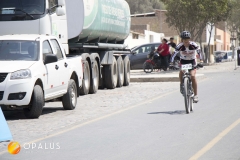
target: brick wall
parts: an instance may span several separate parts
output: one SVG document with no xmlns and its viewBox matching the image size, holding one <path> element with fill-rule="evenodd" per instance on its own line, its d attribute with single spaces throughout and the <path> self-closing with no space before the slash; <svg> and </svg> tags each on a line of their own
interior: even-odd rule
<svg viewBox="0 0 240 160">
<path fill-rule="evenodd" d="M 138 25 L 149 24 L 150 26 L 150 31 L 151 31 L 159 33 L 164 33 L 166 37 L 170 37 L 178 35 L 177 31 L 173 27 L 169 27 L 168 23 L 166 23 L 166 14 L 165 16 L 166 11 L 162 10 L 156 10 L 155 12 L 155 16 L 149 17 L 131 17 L 131 24 L 134 25 Z"/>
<path fill-rule="evenodd" d="M 158 10 L 154 11 L 156 12 L 156 17 L 157 17 L 159 22 L 160 32 L 165 34 L 166 37 L 170 37 L 174 36 L 179 35 L 179 34 L 175 28 L 173 27 L 169 27 L 169 25 L 166 21 L 167 17 L 166 16 L 166 12 L 168 11 L 164 10 Z"/>
</svg>

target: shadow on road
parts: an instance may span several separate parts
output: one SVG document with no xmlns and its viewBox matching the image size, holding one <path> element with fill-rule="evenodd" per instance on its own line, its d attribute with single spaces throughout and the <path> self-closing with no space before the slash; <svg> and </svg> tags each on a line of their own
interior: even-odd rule
<svg viewBox="0 0 240 160">
<path fill-rule="evenodd" d="M 164 114 L 175 115 L 179 115 L 186 114 L 185 110 L 175 110 L 177 111 L 173 111 L 159 112 L 152 112 L 147 114 Z"/>
<path fill-rule="evenodd" d="M 17 120 L 22 119 L 27 119 L 24 114 L 23 110 L 19 109 L 20 110 L 4 110 L 3 113 L 7 121 Z M 43 107 L 42 115 L 50 114 L 56 112 L 60 110 L 64 110 L 63 107 L 45 107 L 44 109 Z"/>
</svg>

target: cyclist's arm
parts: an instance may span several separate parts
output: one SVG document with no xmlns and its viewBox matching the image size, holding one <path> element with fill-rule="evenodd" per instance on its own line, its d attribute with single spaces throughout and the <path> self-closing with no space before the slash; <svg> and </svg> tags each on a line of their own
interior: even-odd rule
<svg viewBox="0 0 240 160">
<path fill-rule="evenodd" d="M 172 55 L 171 60 L 171 64 L 173 62 L 175 57 L 180 51 L 183 45 L 183 43 L 179 43 L 176 47 L 174 53 Z"/>
<path fill-rule="evenodd" d="M 203 58 L 200 46 L 196 43 L 194 42 L 190 43 L 192 44 L 196 51 L 199 56 L 201 62 L 203 59 Z"/>
<path fill-rule="evenodd" d="M 199 55 L 200 61 L 202 61 L 203 60 L 202 55 L 201 49 L 198 49 L 196 50 L 198 55 Z"/>
<path fill-rule="evenodd" d="M 178 53 L 180 51 L 176 50 L 175 50 L 171 57 L 171 64 L 173 62 L 175 57 Z"/>
</svg>

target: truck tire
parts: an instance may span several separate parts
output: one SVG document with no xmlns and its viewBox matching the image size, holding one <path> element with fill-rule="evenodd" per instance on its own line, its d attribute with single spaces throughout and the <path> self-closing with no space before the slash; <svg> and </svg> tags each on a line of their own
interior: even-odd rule
<svg viewBox="0 0 240 160">
<path fill-rule="evenodd" d="M 100 70 L 101 68 L 101 75 L 103 76 L 99 77 L 100 82 L 99 80 L 99 89 L 105 89 L 106 88 L 105 85 L 105 67 L 101 67 Z"/>
<path fill-rule="evenodd" d="M 84 66 L 83 78 L 82 83 L 82 87 L 80 89 L 80 95 L 87 95 L 89 93 L 90 85 L 90 69 L 88 61 L 85 61 Z"/>
<path fill-rule="evenodd" d="M 116 88 L 118 79 L 118 75 L 117 62 L 115 57 L 113 55 L 113 63 L 110 65 L 104 66 L 105 70 L 105 83 L 104 81 L 106 88 L 111 89 L 112 89 Z"/>
<path fill-rule="evenodd" d="M 117 87 L 122 87 L 124 82 L 124 64 L 121 56 L 120 55 L 117 59 L 117 64 L 118 72 L 118 76 Z"/>
<path fill-rule="evenodd" d="M 129 86 L 130 82 L 130 61 L 128 56 L 125 56 L 123 60 L 124 64 L 124 81 L 123 85 L 125 86 Z"/>
<path fill-rule="evenodd" d="M 92 74 L 90 84 L 90 88 L 89 93 L 92 94 L 96 93 L 98 89 L 99 85 L 99 70 L 97 61 L 96 60 L 93 64 L 92 70 Z"/>
<path fill-rule="evenodd" d="M 75 108 L 77 104 L 77 87 L 75 81 L 72 79 L 70 79 L 68 86 L 67 93 L 62 97 L 62 101 L 63 107 L 65 110 L 71 110 L 75 109 Z"/>
<path fill-rule="evenodd" d="M 43 108 L 44 104 L 44 97 L 42 88 L 38 85 L 35 85 L 33 91 L 31 102 L 31 106 L 30 104 L 29 108 L 24 108 L 23 110 L 26 117 L 27 118 L 34 119 L 39 117 L 42 113 Z"/>
</svg>

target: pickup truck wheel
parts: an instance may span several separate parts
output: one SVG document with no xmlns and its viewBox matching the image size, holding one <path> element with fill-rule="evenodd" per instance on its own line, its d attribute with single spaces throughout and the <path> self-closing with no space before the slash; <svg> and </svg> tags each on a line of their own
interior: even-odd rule
<svg viewBox="0 0 240 160">
<path fill-rule="evenodd" d="M 82 83 L 82 87 L 80 89 L 80 95 L 87 95 L 89 93 L 90 85 L 90 69 L 88 61 L 85 61 L 84 66 L 84 70 Z"/>
<path fill-rule="evenodd" d="M 128 86 L 130 83 L 130 61 L 128 56 L 125 56 L 123 60 L 124 64 L 124 81 L 123 85 L 126 86 Z"/>
<path fill-rule="evenodd" d="M 75 81 L 71 79 L 69 82 L 67 92 L 62 98 L 63 109 L 64 108 L 66 110 L 71 110 L 75 109 L 75 108 L 77 104 L 77 89 Z"/>
<path fill-rule="evenodd" d="M 117 88 L 118 87 L 122 87 L 124 82 L 124 64 L 121 56 L 120 55 L 117 59 L 118 74 Z"/>
<path fill-rule="evenodd" d="M 24 113 L 26 117 L 26 118 L 30 118 L 32 119 L 37 118 L 42 114 L 42 110 L 44 105 L 44 99 L 43 92 L 42 88 L 38 85 L 35 85 L 33 91 L 32 98 L 31 102 L 32 102 L 29 108 L 24 108 L 23 111 L 24 109 Z"/>
<path fill-rule="evenodd" d="M 99 85 L 99 72 L 98 63 L 95 61 L 93 65 L 92 73 L 93 73 L 91 77 L 91 80 L 89 93 L 92 94 L 96 93 L 98 89 Z"/>
<path fill-rule="evenodd" d="M 110 65 L 104 66 L 105 70 L 105 85 L 108 89 L 112 89 L 116 88 L 117 85 L 118 75 L 117 63 L 115 57 L 113 57 L 113 63 Z"/>
</svg>

